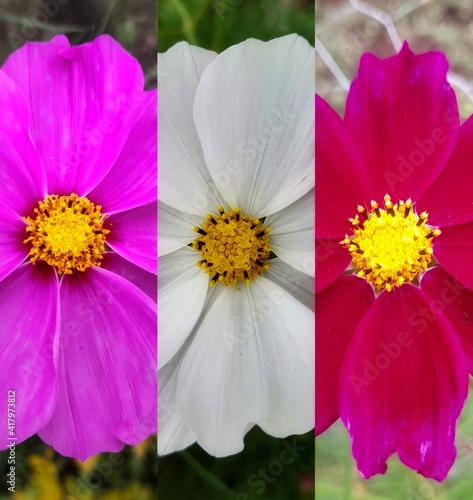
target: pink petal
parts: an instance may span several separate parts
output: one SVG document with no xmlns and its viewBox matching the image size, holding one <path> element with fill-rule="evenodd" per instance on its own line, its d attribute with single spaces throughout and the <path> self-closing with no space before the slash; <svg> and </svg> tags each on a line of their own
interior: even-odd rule
<svg viewBox="0 0 473 500">
<path fill-rule="evenodd" d="M 387 192 L 394 200 L 412 198 L 415 202 L 435 180 L 449 159 L 458 135 L 459 119 L 455 93 L 446 80 L 448 65 L 443 53 L 431 52 L 417 56 L 411 52 L 406 42 L 398 55 L 382 61 L 367 53 L 361 59 L 358 75 L 351 87 L 347 100 L 345 122 L 368 170 L 374 199 L 380 203 Z"/>
<path fill-rule="evenodd" d="M 64 276 L 61 282 L 60 294 L 61 306 L 61 339 L 59 351 L 59 396 L 56 409 L 50 421 L 39 433 L 40 437 L 63 455 L 76 457 L 83 461 L 98 452 L 122 450 L 124 443 L 136 445 L 156 431 L 157 422 L 156 315 L 156 304 L 136 287 L 120 276 L 104 269 L 93 267 L 82 273 Z"/>
<path fill-rule="evenodd" d="M 61 35 L 46 43 L 30 42 L 10 56 L 3 69 L 23 90 L 30 104 L 32 115 L 31 134 L 43 160 L 47 175 L 49 193 L 68 194 L 75 192 L 79 195 L 85 195 L 98 184 L 115 162 L 129 134 L 135 111 L 141 104 L 143 97 L 143 73 L 137 61 L 126 52 L 110 36 L 101 36 L 90 43 L 70 48 L 66 37 Z"/>
<path fill-rule="evenodd" d="M 316 289 L 316 293 L 320 291 L 338 278 L 346 269 L 350 263 L 352 258 L 347 249 L 343 247 L 339 244 L 340 239 L 334 240 L 316 239 L 316 279 L 315 283 Z"/>
<path fill-rule="evenodd" d="M 371 197 L 368 179 L 365 168 L 355 147 L 341 119 L 322 98 L 316 95 L 316 225 L 318 237 L 343 239 L 350 226 L 348 218 L 357 215 L 357 205 L 371 202 Z"/>
<path fill-rule="evenodd" d="M 21 217 L 7 206 L 0 203 L 0 281 L 6 277 L 24 261 L 28 255 L 29 249 L 27 245 L 22 243 L 26 237 L 27 239 L 26 226 Z"/>
<path fill-rule="evenodd" d="M 470 188 L 473 184 L 473 169 L 469 167 L 473 157 L 473 115 L 461 127 L 455 149 L 447 165 L 433 184 L 419 200 L 417 206 L 418 212 L 426 210 L 429 214 L 429 224 L 437 226 L 447 226 L 473 221 L 473 205 L 471 201 L 472 195 Z"/>
<path fill-rule="evenodd" d="M 110 171 L 94 190 L 90 194 L 90 198 L 100 204 L 103 208 L 103 212 L 110 214 L 145 205 L 156 201 L 157 197 L 157 90 L 145 92 L 143 101 L 135 114 L 133 123 L 130 133 L 121 153 Z"/>
<path fill-rule="evenodd" d="M 316 296 L 316 305 L 317 309 L 316 322 L 316 423 L 315 431 L 316 435 L 325 431 L 339 417 L 338 402 L 338 385 L 341 368 L 349 344 L 356 328 L 375 298 L 373 288 L 366 281 L 355 276 L 351 275 L 340 277 Z"/>
<path fill-rule="evenodd" d="M 113 252 L 109 252 L 104 255 L 101 267 L 121 276 L 139 288 L 154 301 L 157 302 L 157 278 L 156 274 L 151 273 L 132 263 Z"/>
<path fill-rule="evenodd" d="M 107 223 L 107 227 L 111 232 L 107 236 L 107 242 L 113 250 L 126 259 L 149 272 L 157 274 L 157 202 L 113 215 L 106 219 Z"/>
<path fill-rule="evenodd" d="M 473 292 L 469 290 L 440 267 L 436 267 L 429 270 L 423 277 L 421 281 L 421 289 L 431 300 L 429 303 L 429 310 L 425 312 L 427 320 L 434 320 L 437 315 L 443 312 L 453 327 L 459 338 L 463 348 L 469 372 L 473 375 Z"/>
<path fill-rule="evenodd" d="M 29 131 L 31 120 L 30 111 L 26 99 L 18 85 L 9 78 L 4 72 L 0 70 L 0 200 L 22 216 L 29 214 L 38 201 L 44 198 L 46 191 L 46 179 L 41 159 L 29 136 Z"/>
<path fill-rule="evenodd" d="M 434 243 L 434 256 L 442 267 L 443 267 L 454 277 L 473 291 L 473 240 L 471 237 L 473 229 L 473 222 L 447 227 L 443 227 L 441 235 L 435 238 Z"/>
<path fill-rule="evenodd" d="M 57 325 L 58 282 L 56 274 L 51 266 L 26 263 L 11 273 L 0 285 L 0 316 L 2 320 L 2 327 L 0 331 L 2 350 L 0 358 L 0 390 L 3 398 L 0 405 L 2 413 L 0 433 L 1 439 L 0 449 L 5 449 L 10 442 L 9 437 L 17 437 L 16 444 L 36 433 L 50 420 L 56 405 L 58 394 L 58 383 L 56 369 L 58 359 L 56 329 Z M 15 391 L 14 411 L 14 436 L 8 433 L 7 419 L 8 397 L 11 391 Z"/>
<path fill-rule="evenodd" d="M 342 370 L 339 389 L 340 415 L 351 436 L 353 455 L 357 461 L 359 470 L 365 478 L 387 471 L 386 460 L 397 451 L 402 462 L 426 477 L 442 482 L 453 463 L 456 455 L 454 443 L 456 425 L 467 394 L 468 374 L 463 353 L 457 336 L 443 314 L 439 314 L 434 320 L 429 322 L 423 315 L 423 311 L 429 307 L 429 298 L 416 287 L 408 283 L 390 292 L 384 292 L 377 298 L 360 323 L 348 350 Z"/>
</svg>

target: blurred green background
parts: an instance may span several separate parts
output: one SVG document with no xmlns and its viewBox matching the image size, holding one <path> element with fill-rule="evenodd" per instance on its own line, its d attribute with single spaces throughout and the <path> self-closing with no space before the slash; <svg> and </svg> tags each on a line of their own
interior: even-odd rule
<svg viewBox="0 0 473 500">
<path fill-rule="evenodd" d="M 425 478 L 403 465 L 395 454 L 387 461 L 388 469 L 385 475 L 377 475 L 368 480 L 362 478 L 351 455 L 349 437 L 346 429 L 339 420 L 324 433 L 316 438 L 315 454 L 316 458 L 316 473 L 315 494 L 317 500 L 472 500 L 473 493 L 473 383 L 470 383 L 470 394 L 460 418 L 456 436 L 457 458 L 445 481 L 441 483 Z"/>
<path fill-rule="evenodd" d="M 156 498 L 157 473 L 156 436 L 151 437 L 137 447 L 126 447 L 122 453 L 104 453 L 96 456 L 83 463 L 74 459 L 63 457 L 41 441 L 36 435 L 17 446 L 16 495 L 7 491 L 7 451 L 0 452 L 0 498 L 14 498 L 20 500 L 75 500 L 92 499 L 117 500 L 152 500 Z M 65 33 L 73 45 L 92 40 L 104 33 L 108 33 L 120 42 L 122 46 L 138 59 L 145 73 L 147 89 L 156 87 L 156 2 L 152 0 L 137 0 L 133 1 L 115 0 L 0 0 L 0 65 L 15 50 L 29 41 L 48 41 L 56 34 Z"/>
<path fill-rule="evenodd" d="M 164 52 L 177 42 L 184 40 L 193 45 L 219 52 L 230 46 L 241 42 L 249 38 L 256 38 L 265 41 L 292 33 L 296 33 L 304 37 L 313 45 L 314 41 L 314 0 L 158 0 L 158 52 Z"/>
<path fill-rule="evenodd" d="M 376 17 L 391 21 L 401 41 L 407 40 L 412 50 L 418 53 L 436 49 L 444 52 L 450 64 L 452 82 L 458 101 L 462 120 L 473 113 L 473 7 L 473 2 L 458 0 L 370 0 L 363 2 L 365 13 L 357 11 L 349 0 L 318 0 L 316 4 L 317 21 L 316 33 L 320 43 L 316 56 L 316 91 L 343 116 L 347 90 L 341 84 L 340 74 L 336 77 L 337 67 L 348 84 L 355 77 L 360 56 L 365 52 L 371 52 L 381 59 L 395 54 L 393 43 L 385 26 Z M 376 476 L 367 481 L 362 478 L 351 455 L 347 431 L 340 421 L 316 439 L 316 500 L 438 500 L 473 500 L 473 393 L 472 389 L 459 423 L 456 442 L 458 457 L 445 482 L 440 484 L 432 480 L 428 480 L 407 468 L 394 455 L 388 462 L 387 474 Z"/>
<path fill-rule="evenodd" d="M 242 500 L 259 499 L 284 500 L 293 499 L 312 500 L 314 496 L 314 432 L 285 439 L 277 439 L 266 435 L 259 428 L 255 428 L 246 435 L 244 451 L 234 456 L 219 459 L 209 456 L 197 444 L 186 450 L 158 459 L 159 479 L 159 492 L 161 500 L 176 499 L 227 499 Z M 193 45 L 220 52 L 230 46 L 251 38 L 268 40 L 296 32 L 314 45 L 314 0 L 158 0 L 158 52 L 164 52 L 177 42 L 184 40 Z M 283 464 L 280 460 L 280 455 L 294 440 L 301 449 L 291 464 Z"/>
</svg>

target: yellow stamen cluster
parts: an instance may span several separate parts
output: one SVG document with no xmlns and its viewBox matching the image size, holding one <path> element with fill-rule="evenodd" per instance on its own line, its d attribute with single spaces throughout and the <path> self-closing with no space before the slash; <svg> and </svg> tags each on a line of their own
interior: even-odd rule
<svg viewBox="0 0 473 500">
<path fill-rule="evenodd" d="M 202 226 L 193 229 L 200 234 L 192 243 L 192 247 L 202 253 L 202 258 L 197 264 L 202 270 L 211 275 L 210 286 L 214 286 L 219 281 L 226 285 L 234 285 L 242 279 L 248 287 L 252 279 L 262 274 L 265 270 L 269 269 L 268 260 L 270 256 L 269 236 L 270 228 L 266 228 L 259 220 L 243 215 L 238 208 L 225 213 L 224 207 L 218 207 L 219 215 L 208 214 Z"/>
<path fill-rule="evenodd" d="M 384 198 L 384 209 L 379 207 L 375 201 L 371 201 L 371 211 L 361 205 L 357 207 L 358 213 L 353 219 L 349 219 L 353 226 L 354 235 L 350 237 L 347 234 L 341 244 L 348 248 L 353 258 L 353 264 L 358 270 L 358 277 L 364 277 L 379 290 L 386 289 L 388 292 L 406 282 L 412 282 L 423 271 L 427 268 L 432 259 L 433 247 L 432 243 L 433 238 L 441 234 L 441 230 L 427 226 L 428 214 L 424 211 L 417 216 L 411 199 L 394 204 L 388 194 Z"/>
<path fill-rule="evenodd" d="M 34 210 L 36 218 L 27 217 L 23 218 L 27 224 L 26 230 L 29 236 L 23 243 L 31 243 L 30 257 L 33 263 L 41 259 L 51 266 L 55 266 L 59 274 L 72 274 L 73 270 L 84 271 L 91 266 L 99 266 L 105 250 L 105 237 L 110 231 L 103 228 L 103 221 L 106 216 L 101 214 L 101 206 L 95 204 L 84 198 L 72 194 L 68 196 L 48 195 Z"/>
</svg>

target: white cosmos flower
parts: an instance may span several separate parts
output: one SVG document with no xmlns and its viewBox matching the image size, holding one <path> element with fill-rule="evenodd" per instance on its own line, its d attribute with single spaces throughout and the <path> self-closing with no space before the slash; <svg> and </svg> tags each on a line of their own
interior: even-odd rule
<svg viewBox="0 0 473 500">
<path fill-rule="evenodd" d="M 314 427 L 314 314 L 313 309 L 314 217 L 314 50 L 303 38 L 293 35 L 265 42 L 250 39 L 219 54 L 180 43 L 159 57 L 159 412 L 159 454 L 165 454 L 182 449 L 197 441 L 208 453 L 221 457 L 242 451 L 244 436 L 255 424 L 272 436 L 280 437 L 307 432 Z M 197 267 L 199 260 L 209 267 Z M 208 255 L 196 250 L 205 247 Z"/>
</svg>

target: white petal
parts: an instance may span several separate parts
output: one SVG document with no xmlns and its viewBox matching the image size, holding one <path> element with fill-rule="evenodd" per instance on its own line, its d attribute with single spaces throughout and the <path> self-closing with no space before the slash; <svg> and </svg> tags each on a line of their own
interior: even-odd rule
<svg viewBox="0 0 473 500">
<path fill-rule="evenodd" d="M 209 286 L 209 276 L 196 266 L 199 253 L 187 247 L 171 253 L 159 259 L 158 302 L 158 368 L 162 367 L 179 351 L 198 319 L 203 307 Z"/>
<path fill-rule="evenodd" d="M 314 188 L 304 196 L 286 208 L 268 217 L 265 221 L 265 226 L 272 228 L 270 244 L 271 248 L 277 256 L 295 268 L 311 276 L 315 275 L 315 220 Z"/>
<path fill-rule="evenodd" d="M 215 182 L 228 204 L 256 217 L 266 216 L 287 206 L 307 192 L 314 184 L 314 49 L 301 37 L 291 35 L 267 42 L 250 39 L 223 52 L 206 69 L 202 75 L 195 98 L 194 117 L 208 167 Z"/>
<path fill-rule="evenodd" d="M 158 372 L 158 385 L 159 389 L 158 404 L 158 454 L 163 455 L 178 451 L 188 447 L 196 441 L 196 436 L 182 420 L 177 409 L 176 396 L 177 380 L 183 354 L 179 353 L 163 368 Z"/>
<path fill-rule="evenodd" d="M 271 281 L 261 277 L 248 286 L 225 287 L 204 318 L 184 357 L 178 378 L 177 401 L 182 418 L 196 435 L 198 443 L 209 453 L 216 456 L 226 456 L 243 450 L 243 436 L 255 424 L 271 435 L 280 437 L 309 431 L 314 425 L 314 314 L 287 292 Z"/>
<path fill-rule="evenodd" d="M 162 202 L 158 202 L 158 255 L 163 256 L 187 245 L 197 237 L 193 227 L 201 224 L 205 219 L 201 217 L 182 212 L 171 207 Z"/>
<path fill-rule="evenodd" d="M 215 210 L 222 200 L 212 181 L 204 160 L 201 145 L 195 129 L 193 117 L 193 109 L 195 94 L 203 69 L 218 55 L 213 52 L 191 46 L 181 41 L 165 53 L 158 55 L 159 77 L 159 104 L 158 108 L 159 120 L 158 140 L 159 158 L 159 199 L 169 205 L 184 212 L 203 215 Z"/>
<path fill-rule="evenodd" d="M 298 300 L 313 311 L 315 307 L 314 301 L 315 297 L 315 287 L 314 278 L 304 273 L 299 271 L 278 258 L 270 260 L 270 269 L 264 273 L 264 276 L 277 284 L 286 290 Z"/>
</svg>

